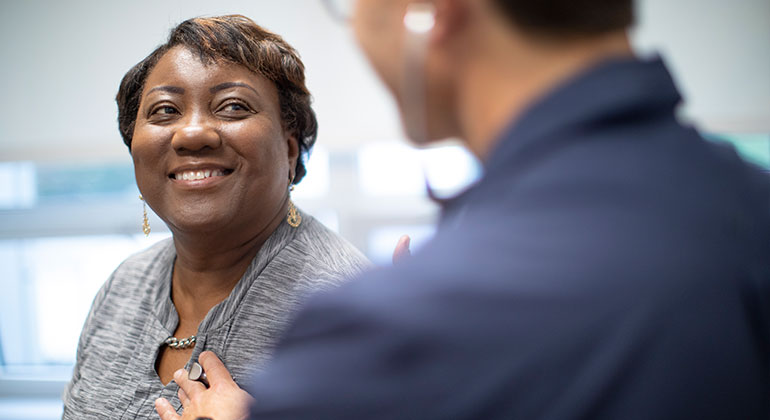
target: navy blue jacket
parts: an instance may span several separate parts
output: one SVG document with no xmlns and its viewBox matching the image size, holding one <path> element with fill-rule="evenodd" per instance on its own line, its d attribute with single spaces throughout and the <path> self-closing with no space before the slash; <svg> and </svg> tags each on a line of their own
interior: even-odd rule
<svg viewBox="0 0 770 420">
<path fill-rule="evenodd" d="M 483 180 L 446 207 L 437 236 L 405 265 L 373 272 L 335 291 L 313 297 L 296 318 L 268 366 L 251 390 L 257 401 L 251 418 L 262 419 L 763 419 L 770 419 L 770 193 L 767 176 L 739 159 L 731 148 L 710 143 L 676 121 L 673 109 L 681 100 L 662 62 L 624 59 L 604 62 L 561 85 L 531 107 L 505 131 L 485 165 Z"/>
</svg>

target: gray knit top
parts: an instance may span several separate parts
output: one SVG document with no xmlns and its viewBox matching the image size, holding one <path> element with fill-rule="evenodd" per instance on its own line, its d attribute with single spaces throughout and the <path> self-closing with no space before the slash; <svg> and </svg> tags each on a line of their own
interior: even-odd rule
<svg viewBox="0 0 770 420">
<path fill-rule="evenodd" d="M 178 386 L 172 381 L 164 387 L 155 370 L 156 357 L 165 340 L 174 333 L 179 318 L 170 296 L 171 277 L 176 254 L 172 239 L 167 239 L 129 258 L 119 266 L 97 294 L 81 334 L 73 376 L 63 394 L 64 410 L 63 419 L 114 419 L 157 418 L 154 408 L 155 398 L 164 397 L 181 412 L 181 406 L 177 394 Z M 220 357 L 238 384 L 243 387 L 255 371 L 263 365 L 292 313 L 306 296 L 313 291 L 334 286 L 369 266 L 368 260 L 350 244 L 305 213 L 299 228 L 292 228 L 284 221 L 267 240 L 227 299 L 212 308 L 199 326 L 196 343 L 191 360 L 196 360 L 203 350 L 213 351 Z"/>
</svg>

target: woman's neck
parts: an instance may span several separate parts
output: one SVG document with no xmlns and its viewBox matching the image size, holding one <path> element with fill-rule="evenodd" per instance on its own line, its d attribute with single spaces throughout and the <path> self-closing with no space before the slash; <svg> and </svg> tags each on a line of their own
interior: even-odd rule
<svg viewBox="0 0 770 420">
<path fill-rule="evenodd" d="M 280 215 L 259 232 L 249 233 L 245 230 L 215 235 L 197 235 L 186 232 L 174 232 L 174 242 L 177 254 L 172 275 L 172 299 L 181 318 L 202 320 L 211 308 L 227 298 L 266 241 L 282 222 L 283 215 Z"/>
</svg>

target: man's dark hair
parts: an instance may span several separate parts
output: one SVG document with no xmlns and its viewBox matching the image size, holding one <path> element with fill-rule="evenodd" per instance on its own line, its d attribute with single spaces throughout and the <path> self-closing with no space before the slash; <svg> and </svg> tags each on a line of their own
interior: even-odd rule
<svg viewBox="0 0 770 420">
<path fill-rule="evenodd" d="M 249 18 L 239 15 L 228 15 L 215 17 L 195 18 L 184 21 L 171 31 L 168 41 L 159 47 L 128 71 L 121 82 L 117 97 L 119 129 L 124 142 L 130 149 L 142 92 L 148 75 L 163 55 L 175 46 L 182 46 L 196 54 L 205 63 L 222 61 L 241 65 L 271 81 L 277 88 L 284 128 L 294 134 L 297 140 L 300 154 L 296 165 L 294 183 L 298 183 L 306 173 L 305 161 L 316 140 L 317 134 L 317 119 L 311 107 L 311 97 L 305 85 L 304 66 L 297 52 L 279 36 L 259 26 Z"/>
<path fill-rule="evenodd" d="M 628 28 L 633 22 L 633 0 L 491 0 L 500 9 L 513 24 L 525 31 L 543 36 L 591 36 Z"/>
</svg>

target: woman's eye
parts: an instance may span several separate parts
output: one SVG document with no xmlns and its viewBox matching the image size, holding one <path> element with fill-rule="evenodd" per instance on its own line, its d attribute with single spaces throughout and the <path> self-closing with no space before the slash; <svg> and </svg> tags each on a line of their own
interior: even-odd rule
<svg viewBox="0 0 770 420">
<path fill-rule="evenodd" d="M 240 102 L 228 102 L 221 107 L 219 110 L 228 113 L 235 113 L 239 114 L 248 113 L 254 113 L 248 106 Z"/>
<path fill-rule="evenodd" d="M 178 112 L 174 107 L 170 106 L 159 106 L 152 111 L 152 115 L 168 115 L 177 114 Z"/>
</svg>

